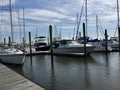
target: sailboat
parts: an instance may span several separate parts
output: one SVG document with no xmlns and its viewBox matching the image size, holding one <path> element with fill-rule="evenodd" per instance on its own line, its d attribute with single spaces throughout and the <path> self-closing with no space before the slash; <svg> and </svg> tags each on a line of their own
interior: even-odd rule
<svg viewBox="0 0 120 90">
<path fill-rule="evenodd" d="M 95 47 L 93 51 L 95 52 L 104 51 L 105 51 L 105 44 L 104 40 L 98 40 L 98 18 L 96 15 L 96 25 L 97 29 L 96 27 L 97 31 L 97 39 L 90 39 L 87 34 L 87 0 L 85 0 L 85 16 L 86 28 L 85 26 L 86 32 L 86 43 L 94 46 Z M 80 42 L 84 43 L 83 40 L 84 37 L 81 37 L 81 35 L 79 36 L 78 34 L 79 37 L 77 40 Z M 112 51 L 112 50 L 111 46 L 108 46 L 107 49 L 108 51 Z M 83 11 L 83 6 L 82 9 L 81 11 Z M 78 33 L 78 29 L 77 32 Z M 84 5 L 84 2 L 83 3 Z M 81 16 L 82 16 L 82 15 L 81 14 Z M 81 20 L 81 17 L 80 18 Z M 80 22 L 80 21 L 79 20 L 79 22 Z"/>
<path fill-rule="evenodd" d="M 1 48 L 0 51 L 0 61 L 4 63 L 11 64 L 23 64 L 24 62 L 25 57 L 24 53 L 20 50 L 14 49 L 16 48 L 11 48 L 5 49 Z"/>
<path fill-rule="evenodd" d="M 22 51 L 17 49 L 18 48 L 14 48 L 13 43 L 14 42 L 13 39 L 13 32 L 12 19 L 12 13 L 11 4 L 11 0 L 9 0 L 10 2 L 10 18 L 11 24 L 10 22 L 11 26 L 11 35 L 12 39 L 11 46 L 6 48 L 7 47 L 0 47 L 0 60 L 2 63 L 13 64 L 18 64 L 22 65 L 24 63 L 25 55 Z"/>
<path fill-rule="evenodd" d="M 86 40 L 87 43 L 92 45 L 95 46 L 94 50 L 92 51 L 97 52 L 104 52 L 106 50 L 105 47 L 105 40 L 99 40 L 98 37 L 98 25 L 99 27 L 98 22 L 98 16 L 96 14 L 96 29 L 97 35 L 96 33 L 97 37 L 96 39 L 88 40 L 90 39 Z M 108 42 L 107 45 L 107 51 L 112 51 L 112 49 L 110 45 L 109 44 Z M 104 34 L 104 33 L 103 32 L 103 34 Z M 104 35 L 103 36 L 104 38 Z"/>
<path fill-rule="evenodd" d="M 120 40 L 120 31 L 119 18 L 119 1 L 117 0 L 117 21 L 118 25 L 117 23 L 117 29 L 115 30 L 118 30 L 118 37 L 110 37 L 109 44 L 112 48 L 113 51 L 120 51 L 120 42 L 119 44 Z"/>
</svg>

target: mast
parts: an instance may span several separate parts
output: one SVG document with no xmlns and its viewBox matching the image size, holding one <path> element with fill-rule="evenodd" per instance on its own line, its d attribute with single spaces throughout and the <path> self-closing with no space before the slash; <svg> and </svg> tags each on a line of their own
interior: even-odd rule
<svg viewBox="0 0 120 90">
<path fill-rule="evenodd" d="M 78 12 L 76 15 L 76 24 L 77 28 L 76 37 L 76 41 L 78 39 L 79 27 L 78 23 L 79 25 L 78 17 Z"/>
<path fill-rule="evenodd" d="M 87 0 L 85 0 L 85 4 L 86 16 L 86 28 L 85 26 L 86 30 L 86 37 L 87 35 Z"/>
<path fill-rule="evenodd" d="M 117 1 L 117 14 L 118 26 L 119 28 L 119 4 L 118 0 Z"/>
<path fill-rule="evenodd" d="M 20 18 L 20 12 L 19 11 L 17 12 L 18 16 L 18 20 L 20 33 L 20 44 L 22 42 L 22 38 L 21 40 L 22 36 L 21 29 Z"/>
<path fill-rule="evenodd" d="M 14 41 L 13 38 L 13 28 L 12 15 L 12 9 L 11 4 L 11 0 L 9 0 L 10 6 L 9 4 L 10 12 L 10 21 L 11 29 L 11 33 L 12 43 L 12 45 Z"/>
<path fill-rule="evenodd" d="M 118 0 L 117 1 L 117 15 L 118 23 L 117 28 L 118 26 L 118 32 L 119 44 L 119 53 L 120 51 L 120 32 L 119 19 L 119 4 Z"/>
<path fill-rule="evenodd" d="M 98 16 L 96 14 L 96 28 L 97 38 L 98 40 Z"/>
<path fill-rule="evenodd" d="M 23 9 L 23 36 L 24 34 L 23 39 L 23 46 L 25 47 L 26 46 L 26 42 L 25 31 L 25 18 L 24 11 L 24 7 Z"/>
<path fill-rule="evenodd" d="M 76 35 L 76 39 L 81 38 L 78 36 L 82 36 L 80 35 L 79 34 L 79 28 L 81 21 L 83 11 L 84 5 L 84 0 L 83 1 L 83 3 L 82 8 L 80 14 L 77 13 L 76 16 L 76 20 L 77 18 L 75 25 L 77 28 L 76 27 L 77 30 Z M 75 28 L 74 27 L 74 29 L 75 29 Z"/>
<path fill-rule="evenodd" d="M 25 18 L 24 11 L 24 7 L 23 9 L 23 31 L 24 39 L 26 39 L 25 36 Z"/>
</svg>

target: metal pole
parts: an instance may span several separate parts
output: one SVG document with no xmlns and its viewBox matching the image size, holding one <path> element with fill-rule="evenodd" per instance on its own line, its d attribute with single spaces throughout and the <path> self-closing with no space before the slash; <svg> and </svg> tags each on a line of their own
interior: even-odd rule
<svg viewBox="0 0 120 90">
<path fill-rule="evenodd" d="M 119 19 L 119 4 L 118 0 L 117 1 L 117 14 L 118 26 L 117 24 L 118 29 L 118 33 L 119 45 L 119 53 L 120 51 L 120 32 Z"/>
<path fill-rule="evenodd" d="M 85 33 L 87 37 L 88 32 L 87 31 L 87 0 L 85 0 L 85 4 L 86 14 L 86 26 L 85 30 L 86 28 L 86 33 Z"/>
<path fill-rule="evenodd" d="M 98 40 L 98 16 L 96 14 L 96 28 L 97 38 Z"/>
<path fill-rule="evenodd" d="M 25 19 L 24 8 L 23 9 L 23 32 L 24 38 L 26 41 L 25 32 Z"/>
<path fill-rule="evenodd" d="M 120 51 L 120 27 L 118 27 L 118 31 L 119 43 L 119 53 Z"/>
<path fill-rule="evenodd" d="M 118 0 L 117 1 L 117 14 L 118 26 L 119 28 L 119 4 Z"/>
</svg>

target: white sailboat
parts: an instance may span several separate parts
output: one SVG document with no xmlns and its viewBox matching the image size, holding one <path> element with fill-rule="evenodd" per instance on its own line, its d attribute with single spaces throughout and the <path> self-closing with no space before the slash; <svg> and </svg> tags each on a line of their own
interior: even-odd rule
<svg viewBox="0 0 120 90">
<path fill-rule="evenodd" d="M 120 48 L 120 42 L 119 44 L 120 40 L 120 30 L 119 17 L 119 0 L 117 0 L 117 29 L 115 30 L 118 30 L 118 37 L 110 37 L 109 44 L 112 48 L 113 51 L 119 51 L 120 50 L 119 46 Z"/>
<path fill-rule="evenodd" d="M 20 50 L 14 49 L 16 48 L 11 48 L 5 49 L 1 48 L 0 53 L 0 58 L 1 62 L 11 64 L 23 64 L 24 62 L 25 57 L 24 53 Z"/>
<path fill-rule="evenodd" d="M 12 13 L 11 4 L 11 0 L 10 1 L 10 18 L 11 24 L 10 22 L 11 26 L 11 30 L 12 44 L 11 42 L 12 46 L 10 47 L 6 47 L 8 48 L 2 47 L 0 47 L 0 61 L 4 63 L 13 64 L 23 64 L 24 62 L 25 55 L 24 54 L 22 51 L 17 49 L 13 47 L 13 32 L 12 19 Z"/>
<path fill-rule="evenodd" d="M 92 45 L 95 46 L 94 50 L 92 51 L 97 52 L 105 52 L 105 42 L 102 40 L 95 39 L 93 40 L 87 40 L 87 43 Z M 107 45 L 107 51 L 110 51 L 108 52 L 112 51 L 112 49 L 110 45 Z"/>
<path fill-rule="evenodd" d="M 84 4 L 85 4 L 85 14 L 86 16 L 85 17 L 86 26 L 85 29 L 86 29 L 86 43 L 89 44 L 93 45 L 95 47 L 93 51 L 95 51 L 95 52 L 99 52 L 99 51 L 105 51 L 105 45 L 104 44 L 105 44 L 105 42 L 103 42 L 103 40 L 98 40 L 98 17 L 96 16 L 96 26 L 97 28 L 96 29 L 97 29 L 97 39 L 92 39 L 92 40 L 90 39 L 89 38 L 87 34 L 87 0 L 86 0 L 83 2 L 83 6 L 84 6 Z M 78 31 L 79 30 L 79 25 L 80 23 L 77 24 L 77 32 L 76 35 L 78 38 L 76 38 L 81 43 L 81 42 L 84 43 L 84 40 L 83 39 L 84 39 L 84 37 L 81 37 L 81 34 L 80 35 L 78 35 L 78 33 L 79 31 Z M 113 49 L 109 45 L 108 48 L 107 47 L 108 51 L 111 51 Z M 80 22 L 81 18 L 82 15 L 80 15 L 79 20 L 77 20 L 77 22 Z M 83 11 L 83 7 L 82 7 L 81 14 L 82 14 Z M 77 19 L 78 19 L 78 15 L 77 15 Z M 85 3 L 84 2 L 85 2 Z M 79 37 L 78 36 L 79 36 Z"/>
<path fill-rule="evenodd" d="M 92 45 L 95 46 L 94 50 L 92 51 L 97 52 L 105 52 L 106 51 L 105 46 L 105 40 L 99 40 L 98 37 L 99 33 L 98 35 L 98 26 L 99 28 L 98 21 L 98 16 L 96 14 L 96 30 L 97 34 L 96 32 L 97 38 L 95 39 L 89 40 L 91 39 L 86 40 L 87 43 Z M 111 45 L 108 43 L 107 44 L 107 51 L 112 51 Z M 104 38 L 104 34 L 103 32 L 103 36 Z M 108 42 L 109 42 L 109 41 L 108 40 Z"/>
</svg>

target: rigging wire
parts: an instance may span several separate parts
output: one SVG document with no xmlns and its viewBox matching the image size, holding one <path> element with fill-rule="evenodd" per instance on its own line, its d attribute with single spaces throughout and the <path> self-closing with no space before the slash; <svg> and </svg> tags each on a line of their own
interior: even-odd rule
<svg viewBox="0 0 120 90">
<path fill-rule="evenodd" d="M 77 26 L 76 39 L 78 39 L 79 31 L 79 27 L 81 23 L 81 20 L 84 7 L 84 0 L 83 1 L 82 8 L 79 16 L 77 22 L 78 25 Z"/>
<path fill-rule="evenodd" d="M 103 38 L 105 37 L 104 34 L 103 28 L 101 23 L 99 19 L 98 21 L 99 25 L 100 25 L 99 29 Z"/>
<path fill-rule="evenodd" d="M 115 37 L 117 33 L 117 29 L 118 29 L 116 25 L 115 34 L 114 32 L 114 37 Z"/>
<path fill-rule="evenodd" d="M 73 33 L 73 38 L 72 39 L 74 40 L 75 31 L 76 27 L 76 21 L 75 23 Z"/>
<path fill-rule="evenodd" d="M 116 30 L 117 26 L 116 28 L 117 24 L 114 29 L 115 31 L 113 34 L 113 36 L 115 36 L 117 32 L 117 28 Z M 109 21 L 108 25 L 109 27 L 111 26 L 114 24 Z M 116 2 L 115 4 L 116 0 L 113 4 L 113 6 L 116 6 Z M 110 20 L 113 20 L 113 16 L 112 17 L 111 15 Z M 112 7 L 115 8 L 117 7 Z M 112 10 L 112 9 L 111 8 L 111 10 Z M 111 24 L 112 24 L 112 25 L 111 25 Z"/>
</svg>

